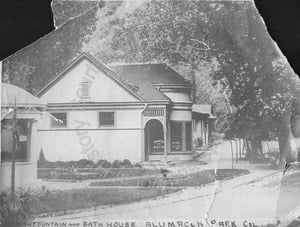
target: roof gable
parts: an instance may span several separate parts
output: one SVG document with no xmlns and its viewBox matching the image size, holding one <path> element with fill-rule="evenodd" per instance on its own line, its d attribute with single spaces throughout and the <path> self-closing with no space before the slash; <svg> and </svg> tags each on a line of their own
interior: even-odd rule
<svg viewBox="0 0 300 227">
<path fill-rule="evenodd" d="M 129 92 L 137 98 L 142 101 L 170 101 L 170 99 L 160 91 L 152 85 L 159 84 L 172 85 L 176 84 L 181 85 L 188 85 L 189 83 L 182 77 L 176 72 L 165 64 L 161 63 L 153 64 L 148 64 L 116 65 L 112 65 L 108 66 L 102 61 L 87 53 L 83 53 L 74 60 L 74 61 L 61 72 L 50 80 L 35 94 L 38 96 L 42 96 L 50 88 L 60 80 L 67 72 L 73 68 L 84 59 L 86 59 L 89 61 L 99 69 L 109 76 L 123 87 Z"/>
<path fill-rule="evenodd" d="M 78 65 L 84 60 L 86 60 L 89 62 L 99 70 L 101 71 L 122 87 L 128 92 L 132 95 L 139 100 L 143 100 L 143 98 L 136 93 L 133 87 L 130 85 L 121 80 L 106 64 L 90 55 L 86 53 L 83 53 L 78 57 L 65 69 L 51 80 L 43 87 L 37 92 L 37 96 L 41 96 L 43 95 L 52 87 L 57 83 L 73 69 Z"/>
<path fill-rule="evenodd" d="M 171 101 L 164 94 L 152 86 L 152 84 L 159 83 L 176 84 L 181 83 L 185 83 L 183 78 L 173 70 L 164 64 L 138 64 L 127 66 L 118 66 L 104 67 L 102 62 L 87 54 L 82 54 L 82 47 L 85 36 L 95 24 L 98 21 L 96 16 L 99 9 L 98 5 L 69 21 L 40 39 L 3 60 L 2 82 L 4 82 L 16 85 L 26 90 L 35 95 L 41 95 L 52 84 L 58 81 L 62 73 L 69 69 L 80 57 L 84 55 L 90 59 L 95 64 L 111 76 L 129 91 L 141 100 L 154 101 Z"/>
</svg>

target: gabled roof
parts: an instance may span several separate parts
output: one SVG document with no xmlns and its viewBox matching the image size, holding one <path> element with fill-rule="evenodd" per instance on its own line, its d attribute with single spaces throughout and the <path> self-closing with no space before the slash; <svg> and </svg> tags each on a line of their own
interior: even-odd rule
<svg viewBox="0 0 300 227">
<path fill-rule="evenodd" d="M 131 80 L 138 80 L 144 83 L 144 82 L 150 84 L 179 84 L 186 85 L 190 84 L 185 79 L 169 66 L 167 64 L 163 63 L 138 63 L 134 64 L 123 64 L 118 65 L 116 64 L 112 64 L 109 66 L 121 75 Z"/>
<path fill-rule="evenodd" d="M 123 80 L 128 81 L 138 87 L 139 94 L 143 96 L 147 100 L 169 100 L 165 95 L 153 86 L 158 84 L 163 85 L 190 85 L 186 80 L 170 67 L 163 63 L 150 64 L 148 63 L 137 63 L 139 64 L 117 65 L 109 65 Z"/>
<path fill-rule="evenodd" d="M 61 72 L 51 78 L 48 83 L 38 89 L 37 95 L 40 96 L 45 93 L 48 89 L 56 83 L 64 76 L 66 72 L 72 68 L 84 59 L 88 60 L 107 75 L 109 76 L 132 94 L 140 100 L 147 101 L 170 101 L 170 99 L 152 85 L 160 84 L 161 85 L 189 85 L 189 83 L 175 71 L 169 67 L 165 64 L 161 63 L 154 64 L 144 63 L 125 65 L 107 65 L 102 61 L 87 53 L 83 53 L 78 57 L 68 66 Z"/>
<path fill-rule="evenodd" d="M 138 94 L 135 90 L 135 88 L 118 77 L 118 75 L 114 72 L 103 62 L 89 54 L 85 53 L 83 53 L 75 59 L 70 65 L 57 75 L 53 75 L 52 79 L 46 84 L 42 88 L 41 86 L 38 92 L 37 91 L 37 96 L 41 96 L 43 94 L 50 88 L 55 84 L 71 69 L 83 60 L 86 59 L 89 61 L 108 76 L 124 88 L 130 93 L 140 100 L 144 99 L 140 96 Z"/>
<path fill-rule="evenodd" d="M 28 91 L 34 95 L 40 94 L 51 84 L 53 84 L 60 75 L 82 56 L 83 43 L 82 41 L 94 26 L 97 22 L 97 14 L 99 10 L 98 3 L 97 6 L 93 7 L 80 15 L 70 20 L 47 35 L 41 38 L 30 45 L 20 50 L 7 58 L 3 60 L 2 82 L 6 82 L 20 87 Z M 104 66 L 102 62 L 92 56 L 88 57 L 97 65 L 104 70 L 136 96 L 141 100 L 150 101 L 170 101 L 170 99 L 161 92 L 152 86 L 152 84 L 169 84 L 167 85 L 189 84 L 179 74 L 165 64 L 138 64 L 124 65 Z"/>
</svg>

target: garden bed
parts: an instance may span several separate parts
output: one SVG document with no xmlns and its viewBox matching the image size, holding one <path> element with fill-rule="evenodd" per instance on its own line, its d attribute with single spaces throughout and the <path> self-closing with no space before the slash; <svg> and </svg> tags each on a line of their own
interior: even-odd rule
<svg viewBox="0 0 300 227">
<path fill-rule="evenodd" d="M 181 175 L 166 177 L 157 176 L 153 177 L 134 179 L 110 181 L 96 182 L 91 183 L 90 186 L 134 186 L 155 187 L 166 186 L 175 187 L 198 186 L 206 185 L 213 182 L 217 180 L 223 180 L 250 173 L 248 170 L 238 169 L 218 169 L 215 176 L 215 170 L 211 170 L 206 170 L 186 175 Z"/>
<path fill-rule="evenodd" d="M 37 172 L 38 179 L 51 179 L 74 180 L 78 180 L 99 179 L 116 178 L 133 177 L 138 176 L 157 175 L 161 174 L 161 171 L 157 169 L 131 168 L 80 168 L 76 169 L 68 168 L 39 168 Z"/>
</svg>

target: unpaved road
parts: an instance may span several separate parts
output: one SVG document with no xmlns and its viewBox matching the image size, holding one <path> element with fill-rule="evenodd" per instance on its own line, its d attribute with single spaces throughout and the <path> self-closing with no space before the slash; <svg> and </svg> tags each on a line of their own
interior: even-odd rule
<svg viewBox="0 0 300 227">
<path fill-rule="evenodd" d="M 290 215 L 289 219 L 298 212 L 297 207 L 300 203 L 300 173 L 294 170 L 288 172 L 286 176 L 282 176 L 282 171 L 262 170 L 254 170 L 248 175 L 235 178 L 221 183 L 219 182 L 203 187 L 187 188 L 179 192 L 160 198 L 123 205 L 118 205 L 110 207 L 103 207 L 96 210 L 87 210 L 76 214 L 44 219 L 38 219 L 35 221 L 76 221 L 81 222 L 84 220 L 102 220 L 158 220 L 204 220 L 233 220 L 238 223 L 242 223 L 245 221 L 257 224 L 275 223 L 278 219 L 283 220 Z M 240 224 L 237 226 L 244 226 Z"/>
</svg>

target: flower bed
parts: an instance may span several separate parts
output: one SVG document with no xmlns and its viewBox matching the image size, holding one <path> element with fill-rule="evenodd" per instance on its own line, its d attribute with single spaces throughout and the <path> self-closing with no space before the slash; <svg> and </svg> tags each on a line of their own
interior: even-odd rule
<svg viewBox="0 0 300 227">
<path fill-rule="evenodd" d="M 98 182 L 94 182 L 89 185 L 94 186 L 136 186 L 153 187 L 166 186 L 175 187 L 196 186 L 200 186 L 211 183 L 217 180 L 222 180 L 250 173 L 248 170 L 238 169 L 218 169 L 215 176 L 215 170 L 211 170 L 206 170 L 186 175 L 182 175 L 167 177 L 159 177 L 161 176 L 153 177 L 136 179 L 109 181 Z"/>
<path fill-rule="evenodd" d="M 140 168 L 82 168 L 78 169 L 68 168 L 39 168 L 37 172 L 38 172 L 38 178 L 43 179 L 54 179 L 77 180 L 99 179 L 114 178 L 118 178 L 138 176 L 155 175 L 161 174 L 160 170 L 156 170 Z"/>
</svg>

